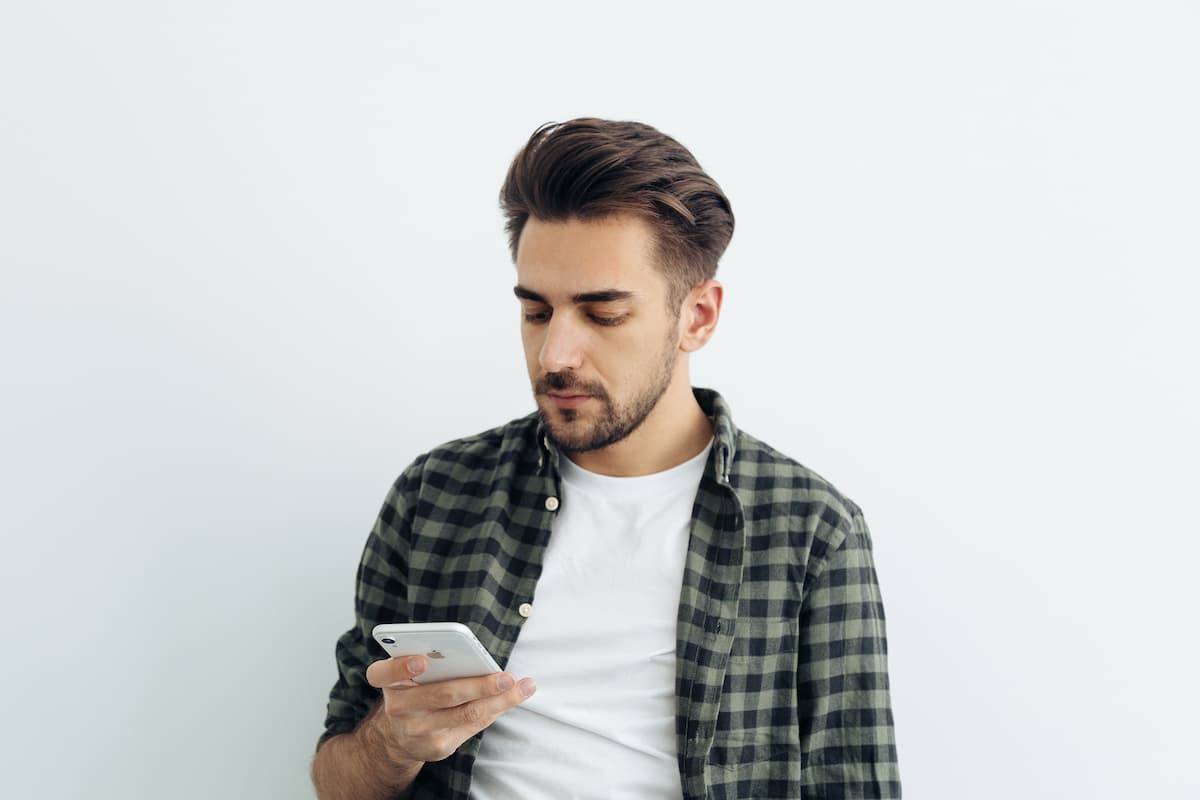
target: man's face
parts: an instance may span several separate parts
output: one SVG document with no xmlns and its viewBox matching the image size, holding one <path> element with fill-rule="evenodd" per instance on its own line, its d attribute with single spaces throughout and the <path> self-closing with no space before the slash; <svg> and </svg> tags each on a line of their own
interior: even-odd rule
<svg viewBox="0 0 1200 800">
<path fill-rule="evenodd" d="M 581 452 L 600 449 L 626 438 L 647 417 L 674 380 L 679 352 L 678 316 L 667 309 L 667 279 L 653 266 L 653 233 L 643 221 L 627 215 L 599 221 L 547 223 L 530 217 L 521 235 L 517 257 L 518 284 L 515 290 L 522 307 L 522 336 L 529 374 L 540 413 L 552 440 L 565 452 Z"/>
</svg>

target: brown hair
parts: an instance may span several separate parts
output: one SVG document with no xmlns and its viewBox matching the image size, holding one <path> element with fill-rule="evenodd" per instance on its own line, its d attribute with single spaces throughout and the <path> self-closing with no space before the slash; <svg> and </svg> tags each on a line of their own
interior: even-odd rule
<svg viewBox="0 0 1200 800">
<path fill-rule="evenodd" d="M 675 314 L 690 289 L 715 275 L 719 260 L 733 235 L 734 219 L 730 203 L 716 182 L 703 171 L 692 154 L 676 140 L 640 122 L 581 118 L 562 123 L 547 123 L 537 128 L 511 164 L 499 195 L 510 249 L 515 263 L 520 236 L 530 215 L 546 222 L 601 219 L 620 213 L 634 214 L 649 224 L 654 233 L 657 265 L 669 282 L 669 301 Z"/>
</svg>

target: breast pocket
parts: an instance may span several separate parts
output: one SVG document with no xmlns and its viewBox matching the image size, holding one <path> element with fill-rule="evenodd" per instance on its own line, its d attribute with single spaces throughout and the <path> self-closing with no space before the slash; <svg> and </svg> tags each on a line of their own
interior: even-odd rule
<svg viewBox="0 0 1200 800">
<path fill-rule="evenodd" d="M 800 797 L 801 766 L 798 745 L 782 742 L 738 741 L 714 741 L 710 755 L 706 778 L 708 797 L 714 800 L 753 798 L 767 798 L 774 800 Z"/>
<path fill-rule="evenodd" d="M 727 771 L 754 771 L 753 766 L 783 758 L 786 759 L 793 749 L 798 753 L 798 748 L 786 742 L 722 740 L 714 740 L 708 759 L 709 766 Z"/>
<path fill-rule="evenodd" d="M 772 757 L 778 747 L 789 748 L 798 742 L 796 695 L 798 620 L 759 618 L 739 621 L 726 667 L 710 763 L 733 764 L 756 761 Z"/>
</svg>

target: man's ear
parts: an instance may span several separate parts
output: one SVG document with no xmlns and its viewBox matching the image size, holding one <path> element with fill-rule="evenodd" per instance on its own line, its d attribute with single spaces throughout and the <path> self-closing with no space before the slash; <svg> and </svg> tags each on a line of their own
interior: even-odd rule
<svg viewBox="0 0 1200 800">
<path fill-rule="evenodd" d="M 710 279 L 692 289 L 682 307 L 680 319 L 680 349 L 689 353 L 700 349 L 707 343 L 715 331 L 720 314 L 723 298 L 723 287 L 718 281 Z"/>
</svg>

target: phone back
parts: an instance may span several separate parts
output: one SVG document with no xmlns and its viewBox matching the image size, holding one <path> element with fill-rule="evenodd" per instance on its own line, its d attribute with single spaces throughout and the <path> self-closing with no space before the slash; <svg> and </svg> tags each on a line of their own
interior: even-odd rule
<svg viewBox="0 0 1200 800">
<path fill-rule="evenodd" d="M 459 623 L 411 623 L 376 626 L 372 634 L 390 656 L 425 655 L 428 665 L 426 671 L 414 680 L 418 683 L 429 683 L 457 678 L 481 676 L 501 671 L 491 656 L 470 630 Z"/>
</svg>

